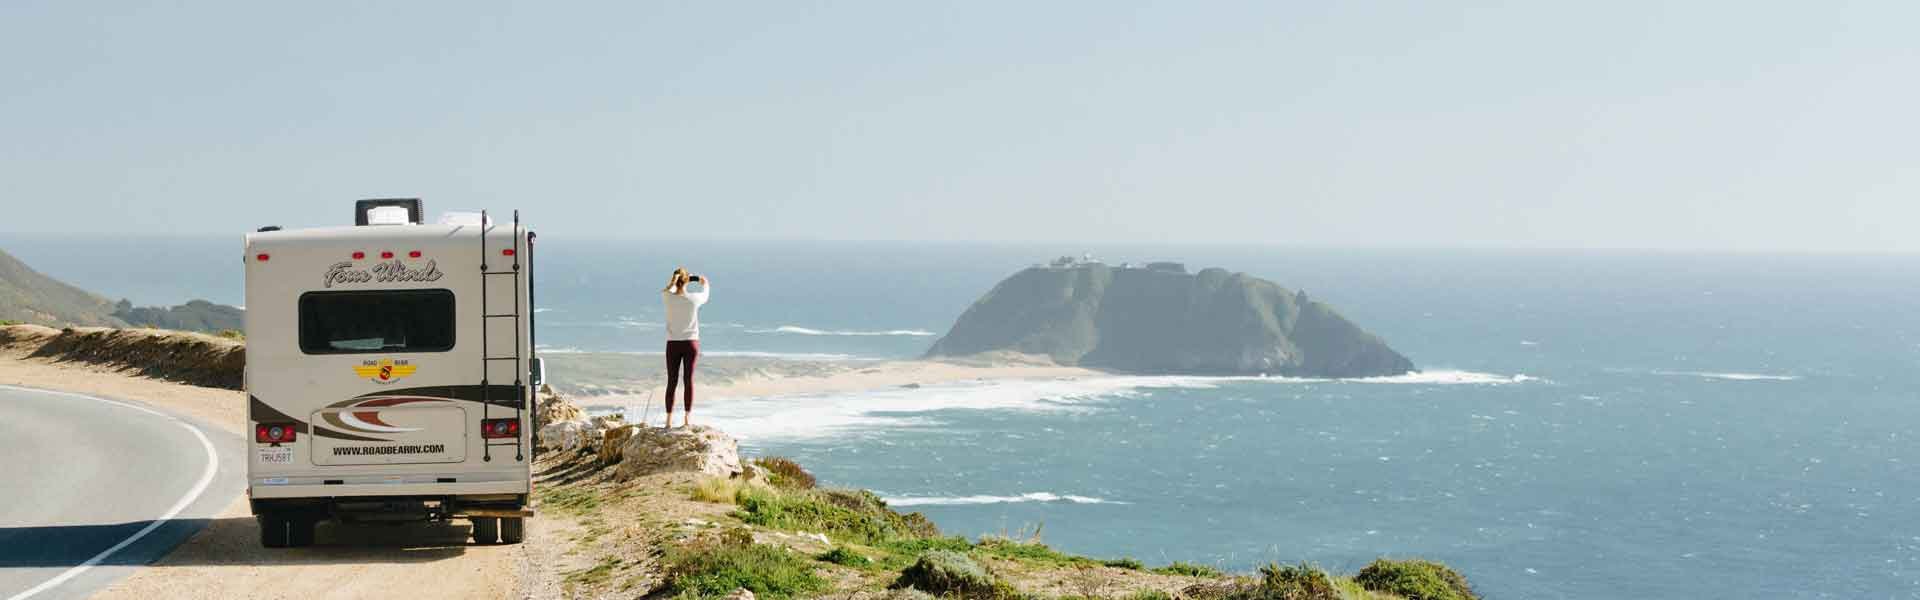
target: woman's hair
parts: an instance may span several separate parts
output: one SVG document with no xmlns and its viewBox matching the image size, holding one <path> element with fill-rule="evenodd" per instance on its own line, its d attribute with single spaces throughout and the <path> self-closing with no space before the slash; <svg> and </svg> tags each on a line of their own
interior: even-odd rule
<svg viewBox="0 0 1920 600">
<path fill-rule="evenodd" d="M 662 291 L 677 294 L 682 293 L 687 283 L 689 275 L 687 271 L 683 268 L 677 268 L 671 275 L 667 287 Z"/>
</svg>

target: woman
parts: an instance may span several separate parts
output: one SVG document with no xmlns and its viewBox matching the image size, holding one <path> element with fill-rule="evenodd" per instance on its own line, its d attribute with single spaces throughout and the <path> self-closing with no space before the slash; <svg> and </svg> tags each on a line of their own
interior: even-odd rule
<svg viewBox="0 0 1920 600">
<path fill-rule="evenodd" d="M 672 428 L 675 389 L 684 383 L 684 426 L 691 426 L 691 412 L 694 399 L 694 377 L 695 365 L 699 352 L 699 308 L 707 301 L 711 287 L 711 280 L 702 276 L 689 274 L 683 267 L 673 272 L 668 285 L 662 292 L 665 307 L 667 338 L 665 354 L 667 369 L 666 402 L 666 428 Z M 689 284 L 699 284 L 699 291 L 687 290 Z"/>
</svg>

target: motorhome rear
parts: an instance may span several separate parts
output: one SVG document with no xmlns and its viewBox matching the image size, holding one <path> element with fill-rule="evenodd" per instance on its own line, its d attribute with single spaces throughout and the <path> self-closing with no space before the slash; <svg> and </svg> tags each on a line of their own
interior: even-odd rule
<svg viewBox="0 0 1920 600">
<path fill-rule="evenodd" d="M 290 230 L 268 227 L 246 237 L 246 388 L 251 435 L 248 454 L 249 495 L 266 547 L 299 546 L 312 543 L 314 523 L 329 518 L 348 522 L 471 519 L 476 543 L 521 542 L 531 486 L 533 414 L 530 403 L 538 371 L 533 351 L 533 234 L 522 227 L 516 212 L 511 223 L 491 221 L 481 214 L 453 213 L 433 224 L 423 222 L 419 200 L 374 200 L 356 202 L 354 226 Z"/>
</svg>

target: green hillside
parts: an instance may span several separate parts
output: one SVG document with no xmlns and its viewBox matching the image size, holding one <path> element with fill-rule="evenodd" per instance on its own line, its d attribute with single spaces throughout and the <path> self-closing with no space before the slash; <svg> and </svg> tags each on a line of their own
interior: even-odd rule
<svg viewBox="0 0 1920 600">
<path fill-rule="evenodd" d="M 128 323 L 112 315 L 117 308 L 114 302 L 39 273 L 0 249 L 0 320 L 59 326 L 71 325 L 125 327 Z"/>
<path fill-rule="evenodd" d="M 55 326 L 149 327 L 204 332 L 217 332 L 242 329 L 244 312 L 239 308 L 198 300 L 171 307 L 136 307 L 126 300 L 115 302 L 39 273 L 0 249 L 0 322 L 8 321 Z"/>
</svg>

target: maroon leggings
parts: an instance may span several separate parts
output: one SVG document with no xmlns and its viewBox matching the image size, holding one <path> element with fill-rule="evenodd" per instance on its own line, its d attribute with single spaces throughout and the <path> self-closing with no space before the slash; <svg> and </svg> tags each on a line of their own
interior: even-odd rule
<svg viewBox="0 0 1920 600">
<path fill-rule="evenodd" d="M 676 388 L 684 379 L 684 408 L 690 413 L 694 398 L 694 378 L 695 364 L 699 353 L 698 340 L 675 340 L 667 342 L 665 353 L 667 367 L 666 410 L 670 415 L 674 410 L 674 397 Z"/>
</svg>

